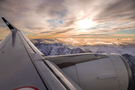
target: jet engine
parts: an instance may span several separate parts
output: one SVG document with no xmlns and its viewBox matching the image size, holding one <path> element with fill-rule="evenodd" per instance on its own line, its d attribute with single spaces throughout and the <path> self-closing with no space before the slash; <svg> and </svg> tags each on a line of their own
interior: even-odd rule
<svg viewBox="0 0 135 90">
<path fill-rule="evenodd" d="M 131 70 L 127 62 L 121 55 L 115 54 L 94 54 L 96 53 L 91 54 L 87 53 L 88 54 L 80 54 L 68 55 L 54 56 L 47 58 L 49 60 L 53 62 L 69 77 L 84 90 L 128 90 L 130 84 L 132 79 L 132 75 Z"/>
</svg>

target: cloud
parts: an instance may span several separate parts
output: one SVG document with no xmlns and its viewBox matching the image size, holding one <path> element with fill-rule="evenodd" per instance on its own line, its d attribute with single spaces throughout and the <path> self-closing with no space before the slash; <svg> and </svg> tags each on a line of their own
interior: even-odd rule
<svg viewBox="0 0 135 90">
<path fill-rule="evenodd" d="M 34 37 L 35 34 L 41 34 L 53 36 L 54 35 L 58 35 L 64 37 L 67 35 L 71 36 L 84 34 L 86 36 L 87 33 L 88 35 L 95 34 L 101 34 L 114 33 L 118 31 L 131 30 L 135 29 L 135 1 L 133 0 L 73 0 L 72 2 L 69 0 L 28 0 L 0 0 L 0 16 L 4 16 L 8 20 L 15 26 L 19 29 L 25 32 L 25 34 L 30 35 Z M 89 25 L 90 27 L 85 29 L 84 31 L 82 28 L 84 24 L 85 27 L 85 24 Z M 2 20 L 0 20 L 0 27 L 5 27 Z M 84 21 L 82 26 L 77 23 L 81 21 Z M 92 20 L 89 22 L 85 22 L 85 21 L 89 21 L 87 20 Z M 5 28 L 0 28 L 3 29 Z"/>
<path fill-rule="evenodd" d="M 45 14 L 47 16 L 56 17 L 54 16 L 58 17 L 62 17 L 61 18 L 65 16 L 66 14 L 67 12 L 68 14 L 68 9 L 67 11 L 66 6 L 64 6 L 63 2 L 65 1 L 63 0 L 45 0 L 40 4 L 39 4 L 37 9 L 36 12 L 40 14 Z"/>
<path fill-rule="evenodd" d="M 134 11 L 135 7 L 135 1 L 133 0 L 109 0 L 112 2 L 108 2 L 104 7 L 101 8 L 103 8 L 100 13 L 96 16 L 94 20 L 99 22 L 103 22 L 101 21 L 106 22 L 107 21 L 119 19 L 120 20 L 121 19 L 126 20 L 124 19 L 132 21 L 135 20 L 135 9 Z"/>
<path fill-rule="evenodd" d="M 74 30 L 74 28 L 67 28 L 69 29 L 58 31 L 57 31 L 52 34 L 60 34 L 68 32 Z"/>
<path fill-rule="evenodd" d="M 7 26 L 7 28 L 0 27 L 0 34 L 1 38 L 6 37 L 10 32 L 10 31 Z"/>
<path fill-rule="evenodd" d="M 134 23 L 128 23 L 130 24 L 122 25 L 123 26 L 119 25 L 113 26 L 110 28 L 109 29 L 105 28 L 98 29 L 94 31 L 92 31 L 90 32 L 97 33 L 113 33 L 119 31 L 123 31 L 124 33 L 124 30 L 134 30 L 135 28 L 135 27 Z"/>
<path fill-rule="evenodd" d="M 79 36 L 111 36 L 108 34 L 79 34 Z"/>
<path fill-rule="evenodd" d="M 47 34 L 45 33 L 49 34 L 48 33 L 51 35 L 61 34 L 72 31 L 75 29 L 73 28 L 69 28 L 67 29 L 61 30 L 57 30 L 49 31 L 41 32 L 41 34 L 45 34 L 43 33 Z"/>
<path fill-rule="evenodd" d="M 40 34 L 47 33 L 53 32 L 51 31 L 43 31 L 45 32 L 41 32 Z"/>
</svg>

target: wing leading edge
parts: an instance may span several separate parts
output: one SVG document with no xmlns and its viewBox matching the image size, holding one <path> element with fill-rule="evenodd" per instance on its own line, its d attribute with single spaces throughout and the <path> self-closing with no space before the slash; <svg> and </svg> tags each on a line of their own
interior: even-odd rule
<svg viewBox="0 0 135 90">
<path fill-rule="evenodd" d="M 43 55 L 31 42 L 23 33 L 7 21 L 6 19 L 2 18 L 11 31 L 11 33 L 1 42 L 0 47 L 0 74 L 0 90 L 13 90 L 13 89 L 27 86 L 34 87 L 40 90 L 81 90 L 81 88 L 77 85 L 60 70 L 54 63 L 50 61 L 46 61 Z M 15 32 L 15 36 L 14 34 Z"/>
</svg>

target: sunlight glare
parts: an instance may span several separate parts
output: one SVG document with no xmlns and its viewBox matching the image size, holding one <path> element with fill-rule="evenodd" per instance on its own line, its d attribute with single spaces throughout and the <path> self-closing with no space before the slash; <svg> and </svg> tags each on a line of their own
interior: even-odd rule
<svg viewBox="0 0 135 90">
<path fill-rule="evenodd" d="M 78 25 L 80 29 L 87 29 L 93 26 L 94 24 L 94 22 L 90 19 L 86 19 L 78 21 Z"/>
</svg>

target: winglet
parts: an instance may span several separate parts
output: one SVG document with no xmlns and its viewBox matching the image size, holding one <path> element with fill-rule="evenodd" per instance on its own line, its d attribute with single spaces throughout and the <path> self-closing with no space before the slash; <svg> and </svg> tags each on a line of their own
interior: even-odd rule
<svg viewBox="0 0 135 90">
<path fill-rule="evenodd" d="M 11 24 L 3 17 L 2 18 L 3 20 L 11 31 L 12 33 L 18 31 L 18 29 Z"/>
<path fill-rule="evenodd" d="M 14 46 L 16 37 L 16 32 L 19 30 L 11 24 L 3 17 L 2 18 L 3 20 L 11 31 L 12 33 L 12 46 Z"/>
</svg>

